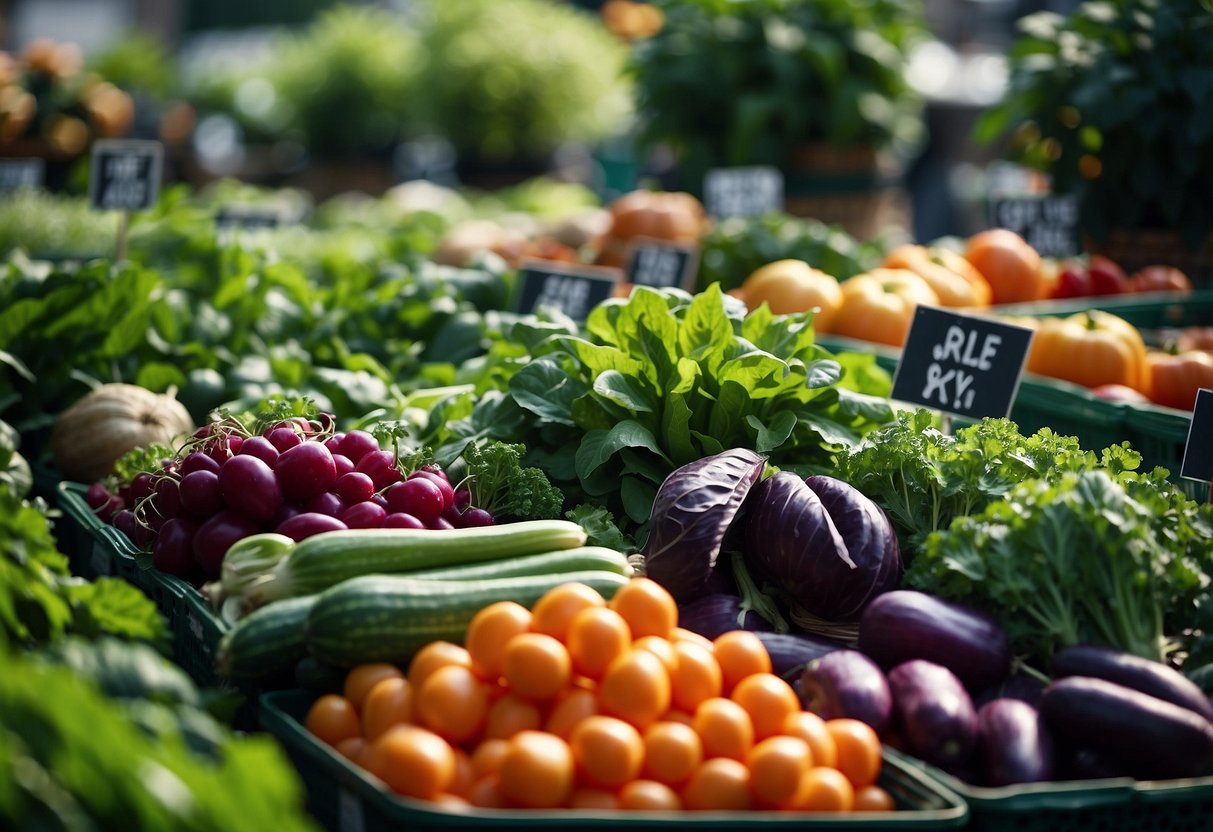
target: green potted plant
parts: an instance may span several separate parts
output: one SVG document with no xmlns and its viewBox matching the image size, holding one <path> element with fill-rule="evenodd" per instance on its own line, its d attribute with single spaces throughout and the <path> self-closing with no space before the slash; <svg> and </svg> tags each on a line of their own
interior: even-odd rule
<svg viewBox="0 0 1213 832">
<path fill-rule="evenodd" d="M 1213 285 L 1213 4 L 1208 0 L 1088 0 L 1065 16 L 1043 11 L 1023 18 L 1009 56 L 1009 88 L 1003 100 L 984 114 L 977 127 L 980 140 L 1005 138 L 1008 157 L 1050 174 L 1054 192 L 1073 195 L 1078 199 L 1080 226 L 1090 251 L 1105 253 L 1130 270 L 1157 262 L 1178 266 L 1203 285 Z"/>
<path fill-rule="evenodd" d="M 896 179 L 897 157 L 904 157 L 919 143 L 923 130 L 920 100 L 905 78 L 910 49 L 926 33 L 922 6 L 914 0 L 656 0 L 665 17 L 661 32 L 636 44 L 631 67 L 636 78 L 641 147 L 667 146 L 677 158 L 680 188 L 699 194 L 706 169 L 719 166 L 772 165 L 783 171 L 789 210 L 844 224 L 853 233 L 862 230 L 847 220 L 863 219 L 874 206 L 866 201 L 857 212 L 831 213 L 822 198 L 871 194 Z"/>
<path fill-rule="evenodd" d="M 631 91 L 623 72 L 628 50 L 590 12 L 553 0 L 430 0 L 417 4 L 416 16 L 428 56 L 417 80 L 416 102 L 426 129 L 452 143 L 459 156 L 460 177 L 484 185 L 509 184 L 546 171 L 550 155 L 566 142 L 592 143 L 626 130 L 631 121 Z M 477 173 L 505 173 L 505 180 L 476 181 Z M 511 165 L 520 168 L 510 177 Z"/>
</svg>

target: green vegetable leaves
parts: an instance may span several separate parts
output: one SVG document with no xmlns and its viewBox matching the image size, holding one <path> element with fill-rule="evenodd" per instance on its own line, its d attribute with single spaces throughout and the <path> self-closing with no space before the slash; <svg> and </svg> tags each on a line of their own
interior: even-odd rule
<svg viewBox="0 0 1213 832">
<path fill-rule="evenodd" d="M 509 382 L 510 395 L 542 425 L 559 428 L 573 458 L 578 488 L 586 495 L 607 500 L 609 507 L 639 525 L 647 520 L 653 494 L 668 473 L 676 467 L 730 447 L 748 447 L 773 456 L 773 464 L 826 465 L 831 455 L 892 417 L 888 405 L 839 386 L 842 366 L 815 342 L 810 315 L 775 316 L 764 308 L 746 317 L 745 308 L 714 285 L 694 296 L 679 290 L 636 289 L 628 300 L 607 301 L 591 312 L 585 327 L 588 337 L 556 334 L 536 345 L 537 359 L 519 369 Z M 888 392 L 873 373 L 871 394 Z"/>
<path fill-rule="evenodd" d="M 545 474 L 538 468 L 522 466 L 521 462 L 525 448 L 520 445 L 491 441 L 483 444 L 468 443 L 462 454 L 467 470 L 466 480 L 472 506 L 483 508 L 496 518 L 537 519 L 554 519 L 560 516 L 564 495 L 549 482 Z"/>
</svg>

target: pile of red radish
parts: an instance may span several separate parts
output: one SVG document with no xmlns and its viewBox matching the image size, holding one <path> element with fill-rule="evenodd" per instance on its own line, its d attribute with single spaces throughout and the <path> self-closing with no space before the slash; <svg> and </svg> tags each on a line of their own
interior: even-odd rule
<svg viewBox="0 0 1213 832">
<path fill-rule="evenodd" d="M 315 420 L 300 418 L 282 421 L 252 436 L 238 426 L 219 421 L 202 427 L 173 459 L 163 461 L 160 471 L 139 473 L 114 493 L 102 483 L 92 484 L 85 495 L 90 507 L 144 550 L 151 550 L 154 567 L 195 583 L 217 579 L 226 550 L 238 540 L 256 533 L 274 531 L 297 541 L 318 533 L 346 529 L 387 528 L 450 529 L 493 524 L 494 519 L 486 510 L 470 506 L 467 489 L 456 490 L 441 467 L 429 464 L 409 473 L 399 469 L 395 452 L 383 449 L 371 433 L 359 430 L 333 434 L 331 418 Z"/>
</svg>

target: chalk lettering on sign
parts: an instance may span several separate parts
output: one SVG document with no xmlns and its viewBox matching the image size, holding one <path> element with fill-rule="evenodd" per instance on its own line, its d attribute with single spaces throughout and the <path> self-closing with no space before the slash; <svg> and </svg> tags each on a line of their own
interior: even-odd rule
<svg viewBox="0 0 1213 832">
<path fill-rule="evenodd" d="M 535 304 L 536 308 L 547 306 L 557 309 L 572 318 L 581 319 L 588 313 L 589 287 L 584 281 L 557 275 L 549 275 L 545 280 L 538 298 Z"/>
<path fill-rule="evenodd" d="M 677 252 L 667 247 L 649 245 L 638 248 L 636 255 L 637 261 L 633 274 L 633 282 L 645 285 L 659 287 L 671 287 L 677 285 L 680 275 L 681 258 Z"/>
<path fill-rule="evenodd" d="M 998 347 L 1002 342 L 1002 336 L 995 334 L 987 334 L 982 344 L 980 354 L 974 357 L 974 352 L 978 338 L 978 332 L 970 330 L 966 333 L 960 326 L 952 325 L 946 332 L 944 342 L 933 347 L 932 354 L 937 362 L 948 360 L 985 371 L 990 369 Z"/>
<path fill-rule="evenodd" d="M 781 208 L 783 203 L 783 177 L 777 168 L 764 166 L 719 168 L 708 171 L 704 181 L 705 204 L 709 214 L 716 217 L 753 216 Z"/>
<path fill-rule="evenodd" d="M 106 186 L 100 203 L 104 209 L 122 209 L 129 205 L 136 204 L 142 204 L 146 201 L 147 191 L 147 183 L 135 180 L 120 180 L 111 182 Z"/>
</svg>

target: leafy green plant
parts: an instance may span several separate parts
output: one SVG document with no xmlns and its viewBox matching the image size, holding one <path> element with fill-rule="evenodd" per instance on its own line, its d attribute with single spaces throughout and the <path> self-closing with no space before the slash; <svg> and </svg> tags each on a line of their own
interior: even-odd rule
<svg viewBox="0 0 1213 832">
<path fill-rule="evenodd" d="M 1180 230 L 1187 246 L 1196 250 L 1213 229 L 1213 33 L 1213 6 L 1206 0 L 1088 0 L 1066 17 L 1043 11 L 1020 20 L 1020 35 L 1010 50 L 1010 85 L 1004 100 L 981 117 L 976 136 L 985 141 L 1009 136 L 1008 153 L 1013 159 L 1050 173 L 1055 191 L 1078 196 L 1082 229 L 1095 240 L 1104 240 L 1113 229 L 1163 228 Z"/>
<path fill-rule="evenodd" d="M 638 43 L 632 63 L 641 120 L 641 140 L 645 144 L 665 143 L 676 152 L 690 187 L 697 187 L 706 168 L 720 165 L 771 164 L 787 170 L 794 150 L 810 143 L 826 143 L 840 149 L 862 144 L 875 148 L 914 144 L 921 133 L 920 104 L 904 77 L 910 45 L 925 31 L 921 4 L 899 0 L 657 0 L 666 20 L 659 34 Z"/>
<path fill-rule="evenodd" d="M 417 80 L 416 94 L 427 130 L 450 141 L 463 154 L 492 162 L 548 154 L 565 141 L 594 141 L 621 131 L 627 126 L 631 103 L 629 87 L 622 76 L 627 50 L 586 11 L 551 0 L 430 0 L 421 4 L 420 30 L 429 56 Z"/>
<path fill-rule="evenodd" d="M 500 375 L 484 389 L 457 394 L 434 408 L 421 441 L 434 447 L 439 463 L 471 441 L 489 437 L 523 442 L 528 448 L 526 462 L 540 468 L 566 492 L 567 504 L 591 503 L 609 508 L 626 534 L 648 521 L 655 492 L 672 469 L 731 447 L 746 447 L 769 456 L 772 465 L 824 470 L 836 454 L 892 418 L 886 373 L 868 376 L 870 387 L 859 393 L 844 386 L 842 364 L 814 342 L 811 313 L 775 316 L 764 309 L 746 316 L 744 305 L 725 294 L 714 284 L 695 296 L 677 289 L 636 288 L 628 299 L 610 300 L 594 308 L 581 331 L 570 331 L 556 322 L 519 324 L 502 336 L 523 349 L 514 364 L 487 365 Z"/>
</svg>

